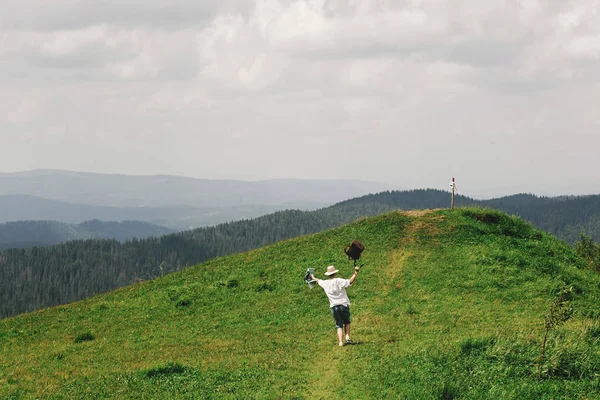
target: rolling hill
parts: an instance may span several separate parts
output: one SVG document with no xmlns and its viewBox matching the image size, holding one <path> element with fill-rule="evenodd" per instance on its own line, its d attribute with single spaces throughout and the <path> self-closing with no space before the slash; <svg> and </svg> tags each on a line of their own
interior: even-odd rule
<svg viewBox="0 0 600 400">
<path fill-rule="evenodd" d="M 392 212 L 319 233 L 287 240 L 244 253 L 214 259 L 182 271 L 65 306 L 56 307 L 0 321 L 0 397 L 19 399 L 47 398 L 308 399 L 390 399 L 514 399 L 599 398 L 600 276 L 587 268 L 567 244 L 517 218 L 493 210 L 468 208 L 453 210 Z M 338 347 L 327 300 L 320 287 L 311 290 L 301 281 L 306 267 L 315 267 L 321 274 L 330 263 L 339 266 L 344 277 L 353 269 L 341 249 L 354 238 L 366 244 L 361 273 L 351 289 L 354 346 Z M 540 360 L 546 318 L 554 304 L 573 310 L 572 317 L 549 331 L 544 357 Z"/>
</svg>

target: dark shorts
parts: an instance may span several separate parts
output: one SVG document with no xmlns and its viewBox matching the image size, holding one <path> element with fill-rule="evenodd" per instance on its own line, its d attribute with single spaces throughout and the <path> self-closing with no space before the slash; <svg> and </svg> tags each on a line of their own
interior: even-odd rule
<svg viewBox="0 0 600 400">
<path fill-rule="evenodd" d="M 337 305 L 331 308 L 332 314 L 335 321 L 336 328 L 343 328 L 344 325 L 351 323 L 350 316 L 350 310 L 348 306 L 341 305 Z"/>
</svg>

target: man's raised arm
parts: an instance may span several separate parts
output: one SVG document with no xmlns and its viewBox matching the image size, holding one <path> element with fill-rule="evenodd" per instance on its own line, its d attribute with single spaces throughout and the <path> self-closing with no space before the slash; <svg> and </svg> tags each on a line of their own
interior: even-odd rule
<svg viewBox="0 0 600 400">
<path fill-rule="evenodd" d="M 357 265 L 354 269 L 354 273 L 349 280 L 350 284 L 352 285 L 355 281 L 357 277 L 359 269 L 359 268 Z"/>
</svg>

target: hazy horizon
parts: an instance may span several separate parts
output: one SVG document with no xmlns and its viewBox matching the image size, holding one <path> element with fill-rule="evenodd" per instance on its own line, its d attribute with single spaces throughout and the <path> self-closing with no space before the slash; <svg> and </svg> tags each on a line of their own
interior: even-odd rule
<svg viewBox="0 0 600 400">
<path fill-rule="evenodd" d="M 285 180 L 337 181 L 343 182 L 345 181 L 377 183 L 384 184 L 389 184 L 386 182 L 379 182 L 375 180 L 365 181 L 367 180 L 353 179 L 321 179 L 317 178 L 313 179 L 303 178 L 283 178 L 261 179 L 221 179 L 197 177 L 191 176 L 154 173 L 146 174 L 142 173 L 138 174 L 114 173 L 82 171 L 62 169 L 42 168 L 35 168 L 37 169 L 12 171 L 0 171 L 0 175 L 7 175 L 28 174 L 46 172 L 68 173 L 77 174 L 108 175 L 119 176 L 142 177 L 175 177 L 198 180 L 217 180 L 228 181 L 251 182 L 259 182 Z"/>
<path fill-rule="evenodd" d="M 0 176 L 28 175 L 38 173 L 52 173 L 82 175 L 111 176 L 148 178 L 157 177 L 170 177 L 197 180 L 250 183 L 261 183 L 283 181 L 296 181 L 316 182 L 363 183 L 368 184 L 381 185 L 381 191 L 385 190 L 396 191 L 405 191 L 425 189 L 436 189 L 450 192 L 450 188 L 420 187 L 412 187 L 414 188 L 400 187 L 387 182 L 371 181 L 365 181 L 349 179 L 341 179 L 337 180 L 323 179 L 291 178 L 278 178 L 259 180 L 229 179 L 216 179 L 196 177 L 180 175 L 154 174 L 138 174 L 134 175 L 118 173 L 108 173 L 54 169 L 38 168 L 40 169 L 6 172 L 0 170 Z M 467 193 L 462 193 L 457 182 L 456 194 L 463 195 L 478 200 L 485 200 L 522 194 L 529 194 L 542 197 L 581 196 L 600 194 L 600 192 L 558 192 L 536 193 L 529 191 L 517 191 L 502 193 L 495 195 L 475 195 Z"/>
</svg>

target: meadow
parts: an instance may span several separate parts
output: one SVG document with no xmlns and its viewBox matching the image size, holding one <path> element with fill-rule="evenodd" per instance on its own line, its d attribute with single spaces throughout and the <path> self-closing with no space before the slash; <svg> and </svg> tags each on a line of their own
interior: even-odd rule
<svg viewBox="0 0 600 400">
<path fill-rule="evenodd" d="M 185 270 L 81 301 L 0 321 L 0 398 L 13 399 L 171 399 L 600 399 L 600 277 L 563 242 L 515 217 L 479 207 L 450 210 L 395 211 L 324 232 L 281 242 L 249 252 L 218 258 Z M 302 279 L 307 268 L 314 267 L 321 277 L 328 265 L 335 264 L 347 278 L 354 268 L 341 249 L 356 238 L 366 245 L 357 282 L 347 291 L 352 302 L 352 337 L 358 344 L 339 348 L 326 296 L 320 288 L 309 289 Z M 569 318 L 549 328 L 544 357 L 540 359 L 547 321 L 560 293 L 567 293 L 559 305 L 569 310 Z"/>
</svg>

